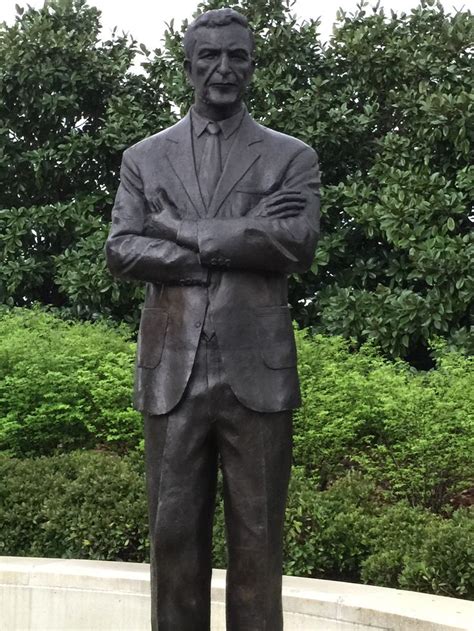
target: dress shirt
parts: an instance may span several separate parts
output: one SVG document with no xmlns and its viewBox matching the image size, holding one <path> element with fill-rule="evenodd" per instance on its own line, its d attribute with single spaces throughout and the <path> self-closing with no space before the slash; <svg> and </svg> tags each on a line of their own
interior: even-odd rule
<svg viewBox="0 0 474 631">
<path fill-rule="evenodd" d="M 240 127 L 246 109 L 243 105 L 242 108 L 234 115 L 229 118 L 219 121 L 211 121 L 216 123 L 221 130 L 220 138 L 221 156 L 222 163 L 220 168 L 223 169 L 231 147 L 235 139 L 237 131 Z M 196 173 L 199 173 L 200 164 L 207 138 L 206 128 L 210 120 L 202 116 L 196 112 L 194 107 L 191 108 L 192 136 L 193 150 Z"/>
<path fill-rule="evenodd" d="M 224 167 L 226 161 L 233 143 L 237 137 L 237 133 L 244 117 L 247 112 L 246 106 L 242 104 L 242 108 L 234 115 L 226 119 L 219 121 L 213 121 L 220 127 L 221 131 L 220 135 L 222 168 Z M 207 135 L 205 131 L 210 120 L 198 114 L 193 106 L 190 111 L 192 131 L 192 141 L 196 174 L 198 174 L 200 163 L 204 150 Z M 177 243 L 198 252 L 198 231 L 197 222 L 192 220 L 182 220 L 177 235 Z"/>
</svg>

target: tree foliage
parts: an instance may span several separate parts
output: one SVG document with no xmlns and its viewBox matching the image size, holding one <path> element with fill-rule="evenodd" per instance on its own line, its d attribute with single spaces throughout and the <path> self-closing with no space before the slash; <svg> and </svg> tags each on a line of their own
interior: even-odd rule
<svg viewBox="0 0 474 631">
<path fill-rule="evenodd" d="M 474 32 L 474 20 L 467 10 L 448 17 L 441 8 L 427 1 L 408 14 L 385 16 L 382 9 L 369 10 L 361 4 L 352 16 L 341 12 L 329 43 L 320 42 L 317 20 L 298 23 L 285 0 L 210 0 L 198 9 L 233 6 L 247 15 L 255 31 L 257 71 L 246 101 L 254 117 L 268 126 L 299 137 L 319 151 L 323 173 L 323 235 L 310 273 L 291 279 L 291 303 L 298 322 L 319 331 L 375 341 L 388 354 L 407 357 L 423 366 L 428 339 L 442 334 L 459 348 L 468 345 L 468 311 L 473 292 L 473 242 L 469 232 L 469 205 L 474 190 L 469 131 L 473 124 L 473 82 L 468 49 Z M 183 76 L 181 40 L 185 25 L 167 29 L 163 46 L 150 53 L 126 37 L 99 38 L 100 14 L 83 0 L 68 0 L 20 13 L 14 25 L 0 27 L 0 211 L 1 255 L 0 281 L 7 304 L 30 304 L 33 300 L 55 305 L 78 317 L 95 317 L 99 314 L 135 321 L 141 293 L 137 287 L 114 282 L 105 271 L 102 249 L 118 176 L 120 152 L 133 142 L 175 122 L 177 105 L 183 114 L 191 103 L 192 93 Z M 142 54 L 142 72 L 130 72 L 136 54 Z"/>
<path fill-rule="evenodd" d="M 131 316 L 130 309 L 140 299 L 136 287 L 114 284 L 106 272 L 102 251 L 107 232 L 110 209 L 117 186 L 120 155 L 124 148 L 158 128 L 169 124 L 171 107 L 163 92 L 155 94 L 155 111 L 148 111 L 141 105 L 150 92 L 144 77 L 131 74 L 130 68 L 137 51 L 136 43 L 123 36 L 114 36 L 109 40 L 100 42 L 100 12 L 82 0 L 46 3 L 43 9 L 20 10 L 14 26 L 0 27 L 0 212 L 1 256 L 0 283 L 6 304 L 27 305 L 35 301 L 69 309 L 76 316 L 91 316 L 96 313 L 113 313 L 121 317 Z"/>
</svg>

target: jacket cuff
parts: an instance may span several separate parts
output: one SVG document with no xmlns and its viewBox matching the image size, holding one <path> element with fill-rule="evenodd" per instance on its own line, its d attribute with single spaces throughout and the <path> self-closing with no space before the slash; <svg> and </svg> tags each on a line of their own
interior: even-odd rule
<svg viewBox="0 0 474 631">
<path fill-rule="evenodd" d="M 219 246 L 219 242 L 215 237 L 212 227 L 213 223 L 212 220 L 201 220 L 199 223 L 198 238 L 199 256 L 202 264 L 210 267 L 223 268 L 230 268 L 232 264 L 228 254 L 227 257 Z"/>
<path fill-rule="evenodd" d="M 184 220 L 180 222 L 180 223 L 177 235 L 177 244 L 188 248 L 196 252 L 200 251 L 199 250 L 198 241 L 198 226 L 197 221 Z"/>
</svg>

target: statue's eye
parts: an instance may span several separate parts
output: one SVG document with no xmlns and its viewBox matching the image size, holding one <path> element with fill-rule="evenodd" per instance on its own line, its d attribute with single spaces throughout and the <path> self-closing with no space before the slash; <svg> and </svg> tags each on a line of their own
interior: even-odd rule
<svg viewBox="0 0 474 631">
<path fill-rule="evenodd" d="M 246 61 L 247 59 L 247 54 L 243 51 L 234 51 L 230 53 L 230 56 L 232 59 Z"/>
<path fill-rule="evenodd" d="M 207 50 L 209 51 L 202 51 L 200 55 L 200 58 L 205 59 L 212 59 L 216 58 L 218 53 L 215 51 Z"/>
</svg>

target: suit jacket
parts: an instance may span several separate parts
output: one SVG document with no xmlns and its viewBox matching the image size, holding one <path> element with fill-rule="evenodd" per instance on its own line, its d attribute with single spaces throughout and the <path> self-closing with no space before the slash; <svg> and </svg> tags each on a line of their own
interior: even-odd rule
<svg viewBox="0 0 474 631">
<path fill-rule="evenodd" d="M 303 142 L 259 125 L 248 114 L 244 116 L 209 208 L 203 204 L 194 164 L 189 113 L 177 124 L 138 143 L 124 152 L 121 170 L 121 181 L 114 204 L 112 225 L 106 247 L 108 267 L 115 276 L 148 282 L 139 331 L 134 401 L 137 409 L 154 415 L 167 413 L 180 401 L 191 373 L 208 304 L 228 383 L 241 403 L 255 411 L 274 412 L 296 408 L 300 402 L 295 343 L 288 303 L 288 274 L 306 271 L 312 262 L 319 229 L 319 173 L 316 153 Z M 182 214 L 183 222 L 196 222 L 199 253 L 171 241 L 148 236 L 145 223 L 161 188 Z M 307 201 L 303 212 L 293 218 L 275 219 L 252 215 L 252 211 L 264 197 L 285 189 L 302 191 Z"/>
</svg>

